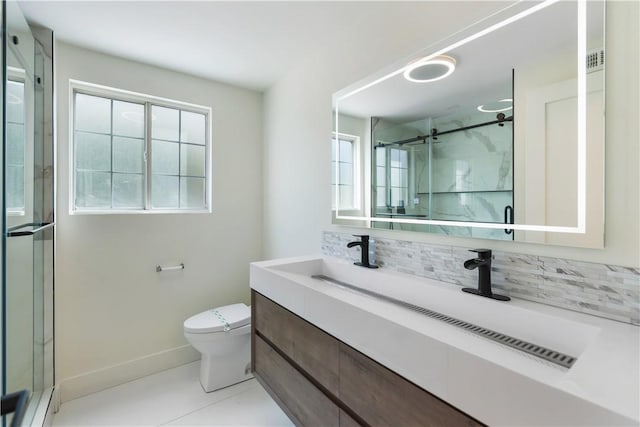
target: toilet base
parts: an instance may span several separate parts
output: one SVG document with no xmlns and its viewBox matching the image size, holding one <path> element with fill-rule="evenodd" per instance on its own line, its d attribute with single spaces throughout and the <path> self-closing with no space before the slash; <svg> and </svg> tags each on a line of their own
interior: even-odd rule
<svg viewBox="0 0 640 427">
<path fill-rule="evenodd" d="M 219 357 L 202 354 L 200 370 L 200 382 L 205 392 L 211 392 L 253 378 L 251 370 L 251 366 L 250 345 L 246 345 L 239 354 L 228 355 L 225 357 Z"/>
</svg>

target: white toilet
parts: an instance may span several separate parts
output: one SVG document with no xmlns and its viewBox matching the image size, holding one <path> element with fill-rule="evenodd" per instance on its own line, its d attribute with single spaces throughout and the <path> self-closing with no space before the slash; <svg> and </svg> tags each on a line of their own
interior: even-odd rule
<svg viewBox="0 0 640 427">
<path fill-rule="evenodd" d="M 210 392 L 252 378 L 251 367 L 251 346 L 250 342 L 251 322 L 251 311 L 249 306 L 241 303 L 212 309 L 195 315 L 184 321 L 184 334 L 189 343 L 201 353 L 200 381 L 205 391 Z"/>
</svg>

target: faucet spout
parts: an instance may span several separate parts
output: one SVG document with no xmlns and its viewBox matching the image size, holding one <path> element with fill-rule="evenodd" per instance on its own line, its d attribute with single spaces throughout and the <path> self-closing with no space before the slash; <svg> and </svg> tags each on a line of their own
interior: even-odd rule
<svg viewBox="0 0 640 427">
<path fill-rule="evenodd" d="M 373 269 L 378 268 L 378 266 L 370 263 L 369 258 L 369 235 L 354 235 L 354 237 L 358 237 L 362 240 L 350 242 L 347 245 L 348 249 L 357 246 L 361 246 L 361 262 L 356 262 L 353 264 L 360 266 Z"/>
<path fill-rule="evenodd" d="M 511 300 L 510 298 L 505 296 L 494 294 L 491 288 L 491 268 L 492 252 L 488 249 L 476 249 L 470 251 L 478 253 L 478 258 L 466 260 L 463 264 L 464 268 L 470 270 L 478 269 L 478 288 L 462 288 L 464 292 L 470 293 L 494 299 L 505 301 Z"/>
<path fill-rule="evenodd" d="M 474 258 L 476 259 L 470 259 L 464 262 L 464 265 L 463 263 L 465 269 L 472 270 L 484 265 L 488 263 L 490 264 L 490 260 L 485 260 L 478 258 Z"/>
</svg>

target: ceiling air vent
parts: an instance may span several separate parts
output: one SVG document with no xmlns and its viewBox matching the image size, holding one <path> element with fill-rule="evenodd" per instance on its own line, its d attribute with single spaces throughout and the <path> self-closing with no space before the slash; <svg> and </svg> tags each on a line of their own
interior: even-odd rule
<svg viewBox="0 0 640 427">
<path fill-rule="evenodd" d="M 586 63 L 586 67 L 587 73 L 598 71 L 603 69 L 604 63 L 604 49 L 595 49 L 587 52 Z"/>
</svg>

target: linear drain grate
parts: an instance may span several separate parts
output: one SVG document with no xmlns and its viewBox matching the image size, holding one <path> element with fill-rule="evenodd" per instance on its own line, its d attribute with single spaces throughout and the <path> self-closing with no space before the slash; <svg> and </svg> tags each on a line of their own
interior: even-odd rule
<svg viewBox="0 0 640 427">
<path fill-rule="evenodd" d="M 570 369 L 577 359 L 574 357 L 531 343 L 482 327 L 403 301 L 361 288 L 349 284 L 329 277 L 324 275 L 311 275 L 312 278 L 325 281 L 396 304 L 438 320 L 442 321 L 507 346 L 524 352 L 560 366 Z"/>
</svg>

